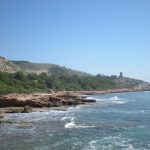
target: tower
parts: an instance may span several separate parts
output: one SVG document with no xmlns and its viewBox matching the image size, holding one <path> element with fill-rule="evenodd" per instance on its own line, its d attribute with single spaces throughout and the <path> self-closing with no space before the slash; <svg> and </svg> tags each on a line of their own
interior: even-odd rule
<svg viewBox="0 0 150 150">
<path fill-rule="evenodd" d="M 120 72 L 120 76 L 118 77 L 123 78 L 123 72 Z"/>
</svg>

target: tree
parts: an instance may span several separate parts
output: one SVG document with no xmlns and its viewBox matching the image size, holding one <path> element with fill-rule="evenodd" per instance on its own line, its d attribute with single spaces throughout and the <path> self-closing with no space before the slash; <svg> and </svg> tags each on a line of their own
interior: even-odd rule
<svg viewBox="0 0 150 150">
<path fill-rule="evenodd" d="M 26 76 L 21 72 L 18 72 L 14 73 L 14 78 L 18 80 L 25 81 L 26 80 Z"/>
</svg>

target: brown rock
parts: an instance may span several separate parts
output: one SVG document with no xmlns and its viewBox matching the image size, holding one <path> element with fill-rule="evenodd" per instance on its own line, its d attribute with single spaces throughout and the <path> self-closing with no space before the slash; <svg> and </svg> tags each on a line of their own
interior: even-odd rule
<svg viewBox="0 0 150 150">
<path fill-rule="evenodd" d="M 24 107 L 23 113 L 27 113 L 32 112 L 32 107 L 31 107 L 27 105 L 27 106 Z"/>
<path fill-rule="evenodd" d="M 4 118 L 4 112 L 2 111 L 0 111 L 0 119 Z"/>
<path fill-rule="evenodd" d="M 67 92 L 57 95 L 53 95 L 45 93 L 27 94 L 10 94 L 3 96 L 0 100 L 0 106 L 3 107 L 14 107 L 9 109 L 6 111 L 11 113 L 22 112 L 31 112 L 32 110 L 31 106 L 32 107 L 40 107 L 38 108 L 45 107 L 59 107 L 63 105 L 74 105 L 83 104 L 86 102 L 95 102 L 95 100 L 88 100 L 84 98 L 80 97 L 82 96 L 77 93 L 73 94 L 73 92 Z M 17 107 L 21 107 L 22 108 L 17 108 Z"/>
<path fill-rule="evenodd" d="M 4 112 L 7 113 L 21 113 L 25 110 L 24 109 L 23 107 L 6 107 L 8 108 L 4 108 Z"/>
</svg>

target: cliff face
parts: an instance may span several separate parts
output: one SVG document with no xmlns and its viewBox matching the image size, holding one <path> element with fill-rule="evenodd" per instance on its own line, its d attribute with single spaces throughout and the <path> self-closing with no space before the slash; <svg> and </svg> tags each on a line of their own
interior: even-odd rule
<svg viewBox="0 0 150 150">
<path fill-rule="evenodd" d="M 117 88 L 124 88 L 136 90 L 150 90 L 150 83 L 142 81 L 142 80 L 133 79 L 129 78 L 117 78 L 119 79 L 115 79 L 115 83 Z"/>
<path fill-rule="evenodd" d="M 19 67 L 16 65 L 7 60 L 3 57 L 0 57 L 0 71 L 2 72 L 6 72 L 13 73 L 17 71 L 20 71 L 21 70 L 20 67 Z"/>
</svg>

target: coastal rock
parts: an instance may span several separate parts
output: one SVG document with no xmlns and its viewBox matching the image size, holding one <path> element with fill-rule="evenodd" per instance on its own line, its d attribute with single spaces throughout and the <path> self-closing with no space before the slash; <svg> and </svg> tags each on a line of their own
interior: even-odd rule
<svg viewBox="0 0 150 150">
<path fill-rule="evenodd" d="M 3 111 L 0 111 L 0 119 L 4 118 L 4 114 L 5 115 Z"/>
<path fill-rule="evenodd" d="M 83 98 L 81 99 L 80 100 L 80 101 L 88 103 L 93 103 L 97 101 L 94 99 L 87 99 Z"/>
<path fill-rule="evenodd" d="M 24 107 L 23 113 L 27 113 L 32 112 L 32 107 L 31 107 L 27 105 L 27 106 Z"/>
<path fill-rule="evenodd" d="M 19 94 L 17 98 L 17 95 L 14 96 L 14 97 L 7 95 L 9 96 L 5 96 L 1 98 L 0 103 L 1 107 L 23 107 L 27 106 L 36 107 L 47 107 L 51 104 L 49 102 L 49 98 L 48 96 L 44 96 L 40 97 L 38 96 L 36 97 L 37 96 L 32 96 L 28 97 L 30 96 L 22 97 L 26 95 L 23 95 L 21 98 Z"/>
<path fill-rule="evenodd" d="M 21 113 L 25 110 L 24 109 L 23 107 L 8 107 L 4 108 L 0 108 L 3 109 L 3 112 L 8 113 Z"/>
<path fill-rule="evenodd" d="M 67 91 L 69 92 L 61 92 L 57 93 L 57 97 L 66 98 L 64 99 L 69 98 L 78 98 L 80 96 L 80 92 L 75 92 L 69 91 L 71 92 Z"/>
<path fill-rule="evenodd" d="M 66 93 L 62 96 L 48 94 L 46 93 L 39 93 L 34 94 L 10 94 L 3 96 L 0 100 L 0 107 L 14 107 L 9 109 L 6 111 L 12 113 L 20 112 L 18 113 L 25 112 L 31 112 L 32 110 L 32 106 L 33 108 L 38 107 L 40 108 L 45 107 L 59 107 L 63 105 L 76 105 L 83 104 L 87 102 L 95 102 L 95 100 L 87 100 L 86 98 L 82 98 L 82 96 L 77 94 L 78 93 L 73 94 L 73 93 L 66 94 Z"/>
</svg>

